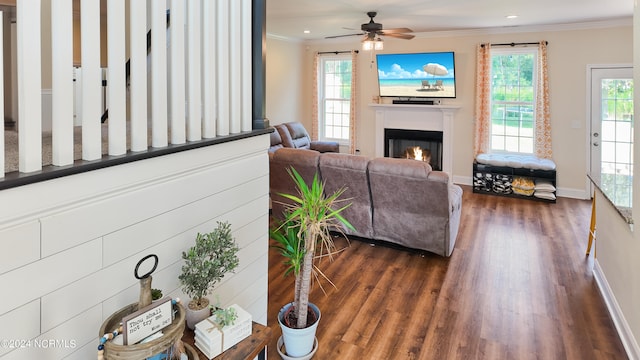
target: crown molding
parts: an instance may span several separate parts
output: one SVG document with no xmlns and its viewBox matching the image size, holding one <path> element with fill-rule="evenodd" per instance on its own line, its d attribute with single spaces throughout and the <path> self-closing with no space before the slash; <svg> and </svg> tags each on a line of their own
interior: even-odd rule
<svg viewBox="0 0 640 360">
<path fill-rule="evenodd" d="M 610 28 L 619 27 L 633 27 L 633 16 L 597 21 L 572 23 L 523 26 L 496 27 L 486 28 L 460 29 L 423 32 L 417 32 L 412 34 L 417 38 L 459 37 L 470 36 L 500 34 L 528 33 L 539 32 L 554 32 Z M 342 37 L 334 39 L 315 39 L 299 40 L 308 44 L 329 43 L 339 44 L 340 43 L 353 43 L 353 37 Z"/>
<path fill-rule="evenodd" d="M 542 32 L 572 31 L 579 30 L 601 29 L 606 28 L 633 26 L 633 18 L 631 17 L 612 19 L 599 21 L 572 23 L 523 26 L 516 26 L 455 30 L 440 31 L 413 33 L 418 38 L 453 37 L 481 35 L 504 34 Z"/>
<path fill-rule="evenodd" d="M 301 43 L 305 41 L 307 39 L 302 39 L 298 38 L 283 36 L 278 35 L 267 32 L 266 36 L 268 40 L 269 39 L 277 40 L 282 41 L 294 43 Z"/>
</svg>

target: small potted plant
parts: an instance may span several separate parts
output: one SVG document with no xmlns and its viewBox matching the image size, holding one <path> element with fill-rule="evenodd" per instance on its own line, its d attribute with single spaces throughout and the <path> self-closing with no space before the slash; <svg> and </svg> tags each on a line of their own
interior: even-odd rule
<svg viewBox="0 0 640 360">
<path fill-rule="evenodd" d="M 215 285 L 229 272 L 233 272 L 239 263 L 237 253 L 239 249 L 231 233 L 231 225 L 227 222 L 218 222 L 217 228 L 206 234 L 197 233 L 196 244 L 186 252 L 182 252 L 182 258 L 185 262 L 182 268 L 182 272 L 179 276 L 183 291 L 191 298 L 186 308 L 187 327 L 194 329 L 196 324 L 210 316 L 210 301 L 206 296 L 211 293 Z"/>
<path fill-rule="evenodd" d="M 155 301 L 160 299 L 163 297 L 163 293 L 162 290 L 154 288 L 152 288 L 151 291 L 152 301 Z"/>
<path fill-rule="evenodd" d="M 278 315 L 278 320 L 281 325 L 287 358 L 306 358 L 314 349 L 315 330 L 320 318 L 320 310 L 309 301 L 312 274 L 323 276 L 315 264 L 317 259 L 324 257 L 331 259 L 337 251 L 330 230 L 341 230 L 340 223 L 355 231 L 353 227 L 340 213 L 352 204 L 344 204 L 341 197 L 346 189 L 341 189 L 330 195 L 324 194 L 324 185 L 315 174 L 312 182 L 309 186 L 294 168 L 289 168 L 289 173 L 295 184 L 298 194 L 279 194 L 293 202 L 286 210 L 284 220 L 270 230 L 270 237 L 278 244 L 274 245 L 284 257 L 287 268 L 284 274 L 293 273 L 295 277 L 294 301 L 281 309 Z M 314 319 L 307 319 L 310 314 Z"/>
</svg>

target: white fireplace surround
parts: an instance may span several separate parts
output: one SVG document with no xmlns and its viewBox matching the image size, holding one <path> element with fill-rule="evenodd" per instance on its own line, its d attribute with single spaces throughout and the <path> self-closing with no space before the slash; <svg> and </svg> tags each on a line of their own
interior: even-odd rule
<svg viewBox="0 0 640 360">
<path fill-rule="evenodd" d="M 460 106 L 438 105 L 389 104 L 370 104 L 375 110 L 375 156 L 380 157 L 384 157 L 384 129 L 398 129 L 432 131 L 443 131 L 443 156 L 442 163 L 443 170 L 452 176 L 453 148 L 453 127 L 454 113 Z"/>
</svg>

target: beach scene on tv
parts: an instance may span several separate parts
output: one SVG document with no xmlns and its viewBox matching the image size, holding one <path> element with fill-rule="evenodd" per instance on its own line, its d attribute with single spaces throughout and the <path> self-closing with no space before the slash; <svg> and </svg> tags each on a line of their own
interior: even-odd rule
<svg viewBox="0 0 640 360">
<path fill-rule="evenodd" d="M 445 98 L 455 98 L 455 87 L 454 56 L 453 52 L 442 52 L 440 53 L 381 54 L 376 54 L 380 96 L 393 97 L 422 97 Z"/>
</svg>

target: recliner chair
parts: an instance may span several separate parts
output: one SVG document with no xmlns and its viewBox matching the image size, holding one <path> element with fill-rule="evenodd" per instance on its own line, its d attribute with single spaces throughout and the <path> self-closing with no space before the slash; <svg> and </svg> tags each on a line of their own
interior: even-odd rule
<svg viewBox="0 0 640 360">
<path fill-rule="evenodd" d="M 322 153 L 327 152 L 339 152 L 339 144 L 334 141 L 312 141 L 305 127 L 299 122 L 290 122 L 288 123 L 280 124 L 273 126 L 276 130 L 277 134 L 275 132 L 271 134 L 271 146 L 269 151 L 272 152 L 282 147 L 301 149 L 308 149 L 318 151 Z"/>
</svg>

